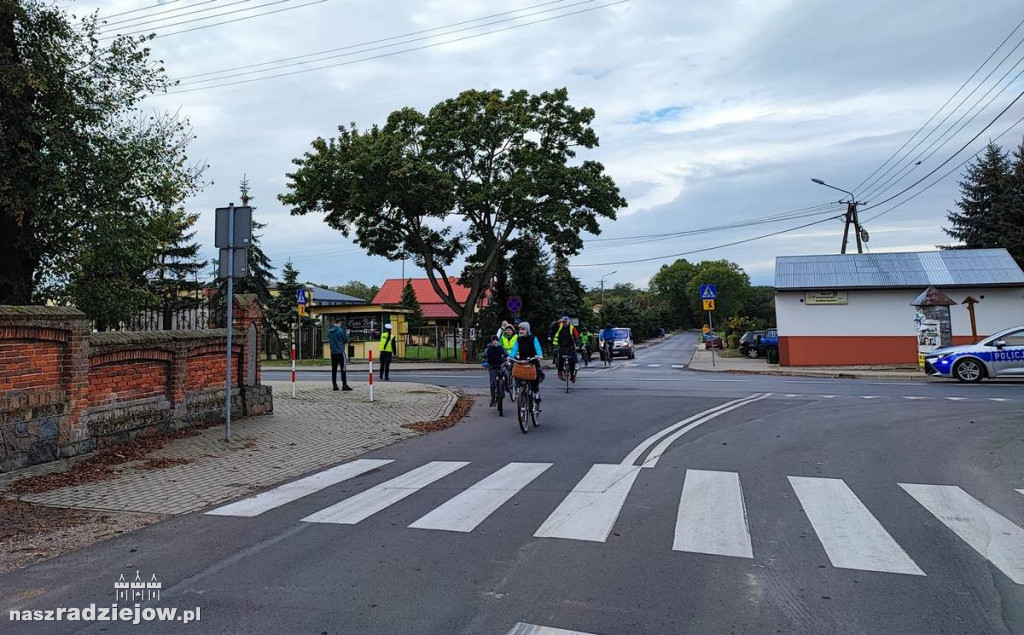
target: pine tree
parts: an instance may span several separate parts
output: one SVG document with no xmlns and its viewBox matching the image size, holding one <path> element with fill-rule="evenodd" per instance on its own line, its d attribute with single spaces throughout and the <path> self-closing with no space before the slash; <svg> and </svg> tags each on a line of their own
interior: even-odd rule
<svg viewBox="0 0 1024 635">
<path fill-rule="evenodd" d="M 150 289 L 154 296 L 160 299 L 162 330 L 170 330 L 173 325 L 172 317 L 175 310 L 200 304 L 198 293 L 201 286 L 198 280 L 198 274 L 205 264 L 198 258 L 200 244 L 193 242 L 197 232 L 194 227 L 199 217 L 199 213 L 188 213 L 183 209 L 166 208 L 155 217 L 152 225 L 156 244 L 155 263 L 148 276 Z"/>
<path fill-rule="evenodd" d="M 1000 220 L 998 230 L 1002 238 L 1002 244 L 1021 267 L 1024 268 L 1024 142 L 1022 142 L 1013 153 L 1011 171 L 1009 181 L 1009 203 L 1004 209 L 1004 213 L 1000 215 Z"/>
<path fill-rule="evenodd" d="M 585 318 L 585 290 L 582 284 L 572 273 L 569 266 L 568 258 L 564 256 L 555 256 L 554 267 L 551 282 L 553 303 L 556 312 L 581 319 Z"/>
<path fill-rule="evenodd" d="M 954 247 L 975 248 L 987 248 L 1004 246 L 1004 237 L 1000 227 L 1011 203 L 1010 188 L 1010 178 L 1011 170 L 1008 158 L 996 144 L 990 142 L 982 157 L 968 165 L 966 174 L 960 184 L 960 199 L 955 202 L 960 212 L 948 212 L 947 218 L 951 225 L 942 231 L 960 242 Z"/>
<path fill-rule="evenodd" d="M 272 298 L 266 312 L 268 320 L 276 329 L 288 333 L 292 332 L 297 324 L 298 316 L 296 300 L 296 290 L 302 286 L 298 280 L 299 272 L 292 264 L 291 260 L 287 260 L 282 270 L 282 278 L 277 285 L 277 295 Z"/>
<path fill-rule="evenodd" d="M 537 239 L 530 237 L 518 237 L 510 243 L 514 252 L 509 261 L 509 272 L 508 287 L 509 295 L 516 295 L 521 298 L 523 307 L 519 315 L 522 320 L 530 322 L 533 332 L 542 338 L 546 336 L 549 325 L 558 317 L 551 301 L 552 296 L 550 280 L 550 259 Z"/>
<path fill-rule="evenodd" d="M 401 297 L 401 306 L 414 311 L 407 317 L 408 325 L 412 328 L 418 328 L 426 325 L 426 321 L 412 285 L 411 279 L 408 279 L 403 289 Z"/>
<path fill-rule="evenodd" d="M 274 268 L 260 246 L 261 235 L 257 232 L 268 226 L 253 219 L 251 241 L 247 251 L 247 263 L 248 269 L 246 278 L 235 279 L 233 287 L 235 294 L 255 294 L 264 308 L 270 306 L 272 299 L 270 289 L 275 283 L 273 272 Z M 227 280 L 220 280 L 217 291 L 211 300 L 212 321 L 219 326 L 224 326 L 225 302 L 227 287 Z M 249 205 L 254 198 L 250 196 L 250 182 L 244 175 L 240 185 L 240 199 L 243 206 Z M 215 279 L 218 275 L 219 261 L 214 259 L 211 263 Z M 270 322 L 265 318 L 265 326 Z"/>
</svg>

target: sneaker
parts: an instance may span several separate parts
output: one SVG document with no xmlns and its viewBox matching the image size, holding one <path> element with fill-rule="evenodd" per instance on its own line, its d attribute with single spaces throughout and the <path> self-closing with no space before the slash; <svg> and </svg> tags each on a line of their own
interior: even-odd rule
<svg viewBox="0 0 1024 635">
<path fill-rule="evenodd" d="M 334 386 L 333 389 L 333 391 L 339 391 L 339 387 L 338 386 Z"/>
<path fill-rule="evenodd" d="M 341 390 L 344 391 L 351 391 L 353 390 L 350 386 L 344 385 Z"/>
<path fill-rule="evenodd" d="M 496 403 L 496 400 L 492 399 L 490 402 L 489 407 L 495 407 Z"/>
<path fill-rule="evenodd" d="M 557 374 L 559 382 L 564 380 L 564 375 L 561 371 Z"/>
</svg>

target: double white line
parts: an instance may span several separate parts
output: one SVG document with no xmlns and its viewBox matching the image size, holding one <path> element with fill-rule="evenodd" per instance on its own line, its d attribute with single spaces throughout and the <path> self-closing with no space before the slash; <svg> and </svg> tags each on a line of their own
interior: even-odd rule
<svg viewBox="0 0 1024 635">
<path fill-rule="evenodd" d="M 666 452 L 670 445 L 691 430 L 708 421 L 734 410 L 769 397 L 772 393 L 756 393 L 746 397 L 728 402 L 704 411 L 672 425 L 656 433 L 637 446 L 621 463 L 621 465 L 633 465 L 653 445 L 661 439 L 660 441 L 639 467 L 654 468 L 661 456 Z"/>
<path fill-rule="evenodd" d="M 612 529 L 635 480 L 642 468 L 653 468 L 672 443 L 689 431 L 704 423 L 729 412 L 768 397 L 771 393 L 756 393 L 747 397 L 735 400 L 704 411 L 672 425 L 651 436 L 638 446 L 619 464 L 595 464 L 546 520 L 534 535 L 538 537 L 558 538 L 604 542 Z M 636 465 L 636 461 L 657 442 L 657 444 L 642 464 Z"/>
</svg>

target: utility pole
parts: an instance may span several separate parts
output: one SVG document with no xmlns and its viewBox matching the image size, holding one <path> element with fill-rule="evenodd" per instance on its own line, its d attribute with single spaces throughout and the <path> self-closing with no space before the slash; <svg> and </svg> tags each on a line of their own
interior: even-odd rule
<svg viewBox="0 0 1024 635">
<path fill-rule="evenodd" d="M 602 313 L 604 310 L 604 278 L 617 273 L 617 271 L 613 271 L 603 275 L 600 279 L 601 291 L 601 307 Z"/>
<path fill-rule="evenodd" d="M 812 182 L 845 193 L 849 195 L 849 200 L 838 202 L 847 204 L 847 211 L 845 215 L 845 224 L 841 249 L 841 254 L 846 254 L 849 241 L 849 236 L 851 225 L 853 226 L 856 240 L 858 254 L 863 253 L 863 243 L 867 243 L 868 237 L 867 232 L 860 226 L 857 207 L 861 204 L 868 201 L 857 201 L 853 193 L 826 183 L 820 179 L 812 178 Z"/>
</svg>

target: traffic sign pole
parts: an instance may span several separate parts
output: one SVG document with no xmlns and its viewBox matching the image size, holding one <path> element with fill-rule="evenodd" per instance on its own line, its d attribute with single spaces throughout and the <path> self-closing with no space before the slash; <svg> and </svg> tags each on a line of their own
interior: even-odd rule
<svg viewBox="0 0 1024 635">
<path fill-rule="evenodd" d="M 226 383 L 225 441 L 231 442 L 232 373 L 233 321 L 233 289 L 234 267 L 234 248 L 235 234 L 234 229 L 235 210 L 233 204 L 230 204 L 228 214 L 228 229 L 227 304 L 226 325 L 227 329 L 226 348 Z"/>
<path fill-rule="evenodd" d="M 712 361 L 712 365 L 714 368 L 716 364 L 715 359 L 715 351 L 713 337 L 714 339 L 713 315 L 713 311 L 708 311 L 709 326 L 711 330 L 712 337 L 710 350 L 711 350 Z"/>
</svg>

